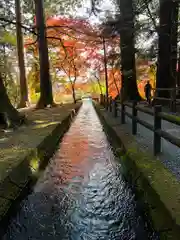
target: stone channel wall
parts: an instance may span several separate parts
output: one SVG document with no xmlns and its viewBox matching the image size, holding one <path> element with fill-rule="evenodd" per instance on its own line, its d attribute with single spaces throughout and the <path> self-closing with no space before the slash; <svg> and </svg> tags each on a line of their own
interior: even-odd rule
<svg viewBox="0 0 180 240">
<path fill-rule="evenodd" d="M 133 136 L 125 130 L 123 126 L 114 117 L 98 104 L 94 104 L 96 110 L 113 147 L 121 162 L 121 166 L 125 177 L 135 189 L 139 200 L 143 203 L 143 207 L 146 211 L 148 216 L 153 224 L 153 228 L 159 233 L 161 239 L 167 239 L 180 240 L 180 184 L 172 173 L 167 169 L 164 166 L 159 160 L 149 153 L 144 151 L 136 142 Z"/>
<path fill-rule="evenodd" d="M 27 150 L 22 156 L 19 156 L 20 159 L 18 164 L 10 170 L 4 179 L 0 181 L 0 237 L 4 234 L 5 228 L 6 228 L 11 215 L 15 214 L 20 201 L 31 191 L 32 187 L 35 183 L 41 173 L 44 169 L 56 149 L 57 145 L 63 136 L 70 126 L 72 120 L 80 108 L 81 104 L 77 104 L 73 109 L 69 109 L 62 119 L 51 127 L 39 140 L 39 144 L 32 149 L 28 150 L 28 145 Z M 38 134 L 36 137 L 38 138 Z"/>
</svg>

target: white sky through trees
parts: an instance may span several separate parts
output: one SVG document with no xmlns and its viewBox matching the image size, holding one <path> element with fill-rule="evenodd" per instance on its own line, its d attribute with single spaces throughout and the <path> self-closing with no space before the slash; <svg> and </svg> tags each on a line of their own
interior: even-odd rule
<svg viewBox="0 0 180 240">
<path fill-rule="evenodd" d="M 97 6 L 100 11 L 100 12 L 96 14 L 96 17 L 92 12 L 92 7 L 91 0 L 85 0 L 80 4 L 82 5 L 81 7 L 77 7 L 70 12 L 71 15 L 75 17 L 79 17 L 84 18 L 88 20 L 92 23 L 100 23 L 104 18 L 106 13 L 108 13 L 108 12 L 113 14 L 115 11 L 115 6 L 111 0 L 103 0 L 103 2 L 98 6 Z"/>
</svg>

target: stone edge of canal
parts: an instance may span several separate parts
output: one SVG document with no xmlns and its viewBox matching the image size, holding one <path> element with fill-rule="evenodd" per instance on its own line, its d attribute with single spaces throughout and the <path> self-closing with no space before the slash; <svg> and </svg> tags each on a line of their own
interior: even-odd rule
<svg viewBox="0 0 180 240">
<path fill-rule="evenodd" d="M 58 144 L 61 140 L 64 135 L 68 130 L 70 126 L 72 121 L 78 112 L 82 104 L 77 104 L 65 118 L 61 122 L 57 124 L 53 130 L 48 133 L 36 148 L 34 148 L 29 154 L 28 151 L 26 156 L 22 162 L 10 172 L 3 182 L 0 182 L 0 188 L 1 192 L 7 192 L 8 196 L 0 196 L 1 201 L 0 210 L 0 240 L 5 233 L 10 220 L 16 213 L 19 206 L 22 200 L 32 191 L 32 187 L 34 186 L 40 175 L 47 165 L 50 159 L 55 151 Z"/>
<path fill-rule="evenodd" d="M 127 134 L 123 128 L 123 126 L 113 119 L 110 113 L 107 113 L 103 107 L 94 102 L 94 106 L 112 146 L 121 161 L 121 165 L 125 179 L 134 187 L 138 200 L 142 203 L 146 213 L 152 224 L 155 231 L 157 232 L 161 239 L 171 239 L 176 240 L 180 239 L 180 183 L 176 179 L 163 165 L 158 159 L 146 152 L 146 153 L 142 151 L 131 134 Z"/>
</svg>

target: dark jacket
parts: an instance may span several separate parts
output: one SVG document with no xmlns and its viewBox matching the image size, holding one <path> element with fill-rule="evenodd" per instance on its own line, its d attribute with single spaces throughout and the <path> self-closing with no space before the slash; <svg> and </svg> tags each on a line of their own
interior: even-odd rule
<svg viewBox="0 0 180 240">
<path fill-rule="evenodd" d="M 144 88 L 144 91 L 146 95 L 152 94 L 151 93 L 152 88 L 151 84 L 147 83 Z"/>
</svg>

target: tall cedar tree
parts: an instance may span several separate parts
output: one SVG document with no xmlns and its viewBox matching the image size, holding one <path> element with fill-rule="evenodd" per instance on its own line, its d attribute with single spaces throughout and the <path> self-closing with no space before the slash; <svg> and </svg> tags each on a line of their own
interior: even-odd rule
<svg viewBox="0 0 180 240">
<path fill-rule="evenodd" d="M 178 68 L 177 81 L 177 85 L 179 89 L 180 87 L 180 47 L 178 50 L 179 54 L 178 61 Z M 178 92 L 178 99 L 180 96 L 180 89 Z"/>
<path fill-rule="evenodd" d="M 135 100 L 139 101 L 141 98 L 139 94 L 137 84 L 136 77 L 135 56 L 134 35 L 134 17 L 133 0 L 120 0 L 120 26 L 119 24 L 120 30 L 120 38 L 121 60 L 122 82 L 122 90 L 121 94 L 123 100 Z"/>
<path fill-rule="evenodd" d="M 54 105 L 53 100 L 52 89 L 52 85 L 50 77 L 49 69 L 49 65 L 48 48 L 46 35 L 45 22 L 43 0 L 35 0 L 36 21 L 37 32 L 38 36 L 39 59 L 40 63 L 40 98 L 37 104 L 37 108 L 43 108 L 48 106 L 49 105 Z"/>
<path fill-rule="evenodd" d="M 176 83 L 176 75 L 177 53 L 177 39 L 178 17 L 178 2 L 176 2 L 172 0 L 160 0 L 160 11 L 159 15 L 160 19 L 159 33 L 158 52 L 158 57 L 157 78 L 156 87 L 159 88 L 171 88 L 175 87 Z M 169 97 L 170 92 L 166 90 L 164 91 L 158 91 L 158 96 L 161 97 Z"/>
<path fill-rule="evenodd" d="M 20 102 L 18 107 L 26 107 L 28 100 L 28 90 L 26 78 L 26 74 L 24 60 L 24 55 L 23 38 L 21 26 L 21 11 L 20 0 L 15 0 L 16 18 L 16 28 L 17 46 L 18 58 L 20 77 L 20 94 L 21 94 L 20 98 Z"/>
<path fill-rule="evenodd" d="M 1 74 L 0 75 L 0 110 L 0 124 L 5 124 L 9 126 L 7 127 L 13 127 L 19 125 L 24 122 L 24 117 L 20 116 L 19 112 L 14 108 L 9 99 L 3 81 Z"/>
</svg>

